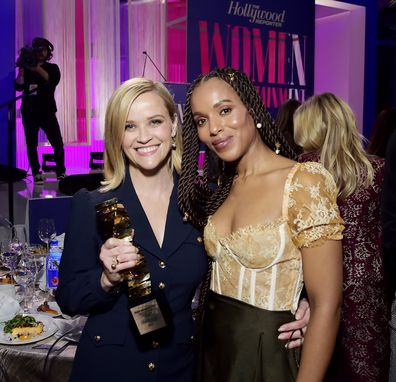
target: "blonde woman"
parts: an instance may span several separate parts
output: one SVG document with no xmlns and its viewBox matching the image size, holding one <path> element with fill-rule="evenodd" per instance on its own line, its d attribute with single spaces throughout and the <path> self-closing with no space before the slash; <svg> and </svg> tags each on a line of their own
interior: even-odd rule
<svg viewBox="0 0 396 382">
<path fill-rule="evenodd" d="M 338 203 L 345 226 L 343 242 L 344 269 L 343 288 L 344 295 L 341 322 L 337 345 L 329 373 L 332 381 L 366 381 L 385 381 L 388 373 L 389 339 L 388 329 L 389 309 L 386 301 L 383 258 L 381 249 L 380 200 L 383 181 L 384 161 L 380 158 L 366 154 L 362 145 L 362 140 L 357 128 L 354 115 L 348 104 L 334 94 L 324 93 L 311 98 L 298 108 L 294 115 L 295 139 L 296 143 L 303 147 L 305 153 L 300 156 L 300 161 L 319 161 L 332 174 L 338 188 Z"/>
<path fill-rule="evenodd" d="M 66 235 L 65 246 L 60 267 L 60 282 L 57 292 L 57 300 L 63 312 L 72 315 L 89 315 L 77 349 L 70 381 L 139 381 L 188 382 L 194 379 L 194 351 L 193 340 L 195 332 L 191 303 L 196 290 L 207 271 L 207 261 L 200 234 L 192 225 L 184 222 L 177 206 L 177 190 L 181 148 L 179 137 L 179 126 L 173 98 L 161 83 L 141 78 L 135 78 L 125 82 L 114 92 L 107 107 L 105 131 L 105 181 L 101 189 L 91 192 L 83 190 L 74 196 L 70 225 Z M 136 265 L 138 253 L 143 254 L 151 275 L 152 288 L 168 304 L 172 318 L 169 332 L 145 342 L 140 341 L 133 333 L 128 308 L 128 299 L 122 273 Z M 95 205 L 116 196 L 125 206 L 135 231 L 134 245 L 114 237 L 102 242 L 96 226 Z"/>
</svg>

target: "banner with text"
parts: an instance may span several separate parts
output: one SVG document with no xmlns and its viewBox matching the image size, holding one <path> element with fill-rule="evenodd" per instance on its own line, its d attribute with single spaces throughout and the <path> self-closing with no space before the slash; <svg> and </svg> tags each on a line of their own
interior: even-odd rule
<svg viewBox="0 0 396 382">
<path fill-rule="evenodd" d="M 266 0 L 262 1 L 206 0 L 188 0 L 187 23 L 187 81 L 191 82 L 201 73 L 206 73 L 217 67 L 229 66 L 244 71 L 255 84 L 268 110 L 274 115 L 276 111 L 285 100 L 293 98 L 303 101 L 313 93 L 314 68 L 314 51 L 315 7 L 314 0 Z"/>
<path fill-rule="evenodd" d="M 173 97 L 175 104 L 176 104 L 178 116 L 181 123 L 183 123 L 183 114 L 185 105 L 186 95 L 190 84 L 186 83 L 180 83 L 164 82 L 165 87 L 166 87 Z"/>
</svg>

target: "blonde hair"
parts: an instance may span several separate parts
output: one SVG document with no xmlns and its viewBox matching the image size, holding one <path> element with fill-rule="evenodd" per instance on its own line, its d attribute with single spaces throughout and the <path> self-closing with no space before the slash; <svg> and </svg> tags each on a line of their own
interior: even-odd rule
<svg viewBox="0 0 396 382">
<path fill-rule="evenodd" d="M 294 115 L 294 141 L 307 152 L 317 152 L 320 157 L 320 161 L 332 175 L 338 187 L 339 192 L 338 197 L 343 200 L 354 193 L 359 186 L 369 187 L 373 183 L 374 172 L 373 168 L 365 153 L 362 143 L 362 137 L 358 131 L 354 114 L 348 104 L 332 93 L 324 93 L 310 98 L 297 109 Z"/>
<path fill-rule="evenodd" d="M 176 106 L 172 96 L 162 83 L 143 78 L 134 78 L 124 82 L 115 90 L 110 99 L 107 106 L 105 120 L 105 142 L 104 165 L 104 175 L 105 179 L 102 183 L 101 192 L 109 191 L 118 187 L 123 181 L 125 177 L 126 159 L 122 149 L 122 145 L 127 117 L 132 103 L 141 95 L 148 92 L 154 92 L 160 96 L 163 100 L 170 117 L 173 123 L 177 122 L 176 134 L 174 138 L 176 148 L 172 150 L 168 164 L 171 173 L 174 169 L 179 173 L 181 169 L 182 141 L 181 137 L 180 126 L 177 116 Z"/>
</svg>

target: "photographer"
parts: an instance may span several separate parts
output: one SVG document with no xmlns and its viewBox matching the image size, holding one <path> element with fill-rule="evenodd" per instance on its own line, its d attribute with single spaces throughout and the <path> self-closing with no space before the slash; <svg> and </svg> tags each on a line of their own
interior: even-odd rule
<svg viewBox="0 0 396 382">
<path fill-rule="evenodd" d="M 38 145 L 38 134 L 40 128 L 44 131 L 50 144 L 53 148 L 56 165 L 56 173 L 58 180 L 65 178 L 64 153 L 63 142 L 58 121 L 56 117 L 57 108 L 54 96 L 55 89 L 60 80 L 60 71 L 58 65 L 47 62 L 52 58 L 53 46 L 47 39 L 38 37 L 33 39 L 31 48 L 27 47 L 21 49 L 19 57 L 16 64 L 19 68 L 18 75 L 15 82 L 15 87 L 17 91 L 23 91 L 24 95 L 21 108 L 22 120 L 24 128 L 27 147 L 27 152 L 28 158 L 35 184 L 43 184 L 43 177 L 40 171 L 40 166 L 37 149 Z"/>
</svg>

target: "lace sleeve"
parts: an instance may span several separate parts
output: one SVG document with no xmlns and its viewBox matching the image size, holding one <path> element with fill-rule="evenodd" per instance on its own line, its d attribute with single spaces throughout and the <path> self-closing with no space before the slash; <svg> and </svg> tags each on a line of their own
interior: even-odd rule
<svg viewBox="0 0 396 382">
<path fill-rule="evenodd" d="M 295 244 L 298 248 L 320 245 L 326 240 L 341 240 L 344 227 L 336 201 L 337 197 L 337 191 L 335 183 L 331 175 L 321 164 L 314 162 L 302 163 L 291 180 L 288 192 L 288 218 L 293 240 Z"/>
</svg>

